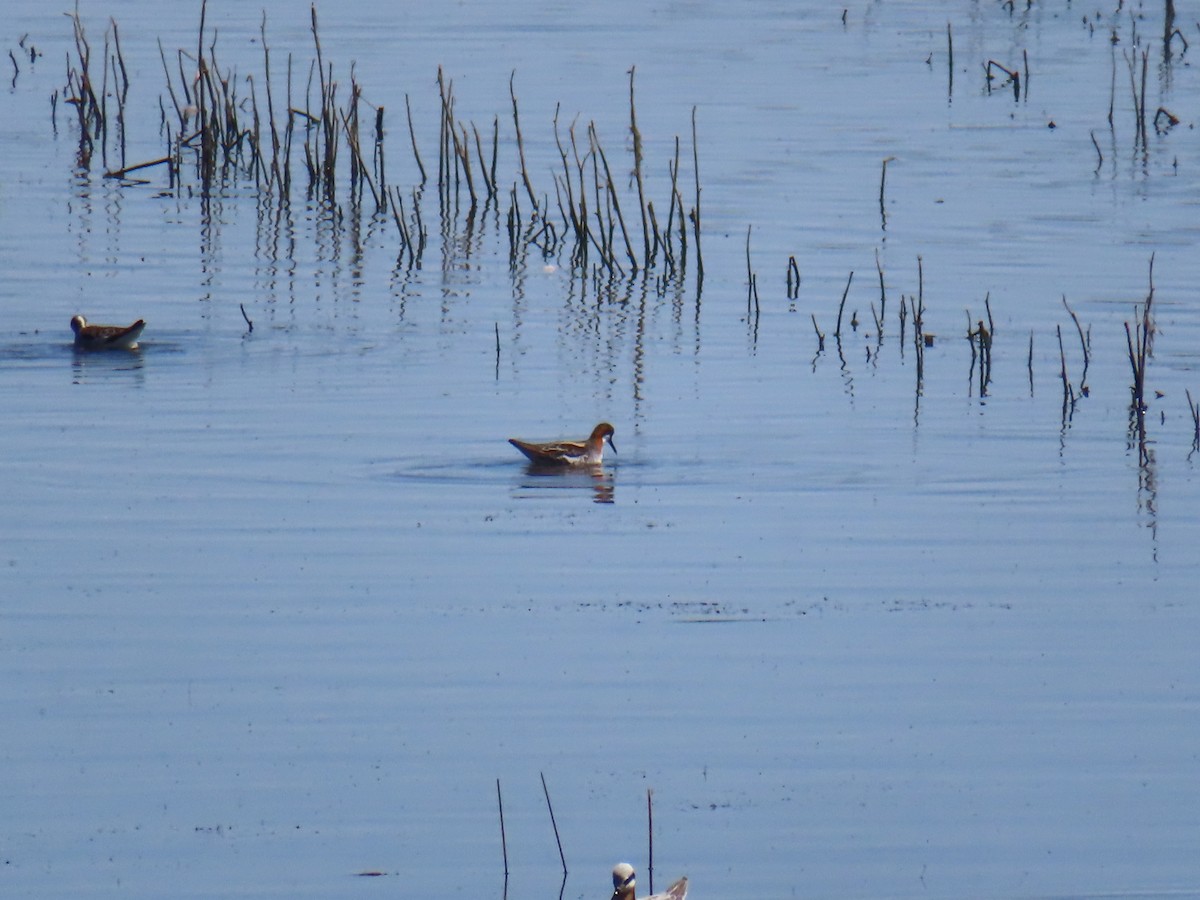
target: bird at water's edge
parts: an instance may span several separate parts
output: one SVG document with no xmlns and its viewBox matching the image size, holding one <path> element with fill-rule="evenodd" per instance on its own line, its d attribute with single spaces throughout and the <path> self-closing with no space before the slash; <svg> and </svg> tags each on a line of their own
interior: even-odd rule
<svg viewBox="0 0 1200 900">
<path fill-rule="evenodd" d="M 138 348 L 138 340 L 146 324 L 141 318 L 129 326 L 120 326 L 89 324 L 82 315 L 76 315 L 71 320 L 71 327 L 75 335 L 75 345 L 76 349 L 97 350 L 133 350 Z"/>
<path fill-rule="evenodd" d="M 635 900 L 635 871 L 629 863 L 618 863 L 613 870 L 614 892 L 611 900 Z M 673 883 L 665 892 L 647 897 L 642 900 L 685 900 L 688 886 L 688 880 L 685 876 Z"/>
<path fill-rule="evenodd" d="M 510 437 L 509 442 L 536 464 L 576 466 L 583 465 L 597 466 L 602 463 L 605 440 L 616 453 L 613 437 L 615 430 L 611 424 L 599 423 L 593 430 L 589 438 L 584 441 L 570 441 L 566 440 L 543 443 L 528 442 Z"/>
</svg>

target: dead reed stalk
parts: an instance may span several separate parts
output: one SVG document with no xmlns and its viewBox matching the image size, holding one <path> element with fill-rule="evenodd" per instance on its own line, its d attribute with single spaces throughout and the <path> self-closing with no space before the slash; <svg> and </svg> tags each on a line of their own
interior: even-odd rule
<svg viewBox="0 0 1200 900">
<path fill-rule="evenodd" d="M 649 875 L 648 892 L 653 896 L 653 873 L 654 869 L 653 858 L 653 807 L 652 800 L 653 790 L 648 788 L 647 793 L 648 838 L 648 871 Z"/>
<path fill-rule="evenodd" d="M 1153 277 L 1153 254 L 1150 261 L 1150 288 L 1143 305 L 1134 307 L 1134 325 L 1132 330 L 1128 321 L 1124 323 L 1127 340 L 1127 350 L 1133 378 L 1131 389 L 1131 408 L 1139 421 L 1139 431 L 1144 436 L 1144 418 L 1147 407 L 1145 397 L 1145 378 L 1148 359 L 1152 352 L 1152 344 L 1154 329 L 1152 314 L 1152 304 L 1154 292 Z"/>
<path fill-rule="evenodd" d="M 918 271 L 918 293 L 915 299 L 911 297 L 909 298 L 914 328 L 914 342 L 918 355 L 919 363 L 923 358 L 923 350 L 927 343 L 932 343 L 923 332 L 923 315 L 925 310 L 923 299 L 923 262 L 922 257 L 917 255 Z"/>
<path fill-rule="evenodd" d="M 406 92 L 405 97 L 406 110 L 412 149 L 416 163 L 421 175 L 421 184 L 424 185 L 427 180 L 426 171 L 421 158 L 416 139 L 412 116 L 411 106 L 408 94 Z"/>
<path fill-rule="evenodd" d="M 1080 340 L 1083 357 L 1083 368 L 1080 380 L 1080 394 L 1088 397 L 1089 391 L 1087 383 L 1087 375 L 1090 362 L 1090 326 L 1086 334 L 1076 314 L 1071 308 L 1067 302 L 1064 294 L 1061 301 L 1074 322 Z"/>
<path fill-rule="evenodd" d="M 1029 338 L 1027 362 L 1027 371 L 1031 398 L 1033 395 L 1034 390 L 1033 361 L 1034 335 L 1031 329 Z"/>
<path fill-rule="evenodd" d="M 1135 47 L 1131 54 L 1126 53 L 1125 58 L 1129 75 L 1135 119 L 1135 147 L 1140 147 L 1144 152 L 1147 148 L 1146 97 L 1148 66 L 1148 50 L 1141 51 L 1140 74 L 1140 86 L 1138 74 L 1138 51 Z"/>
<path fill-rule="evenodd" d="M 554 813 L 544 775 L 544 773 L 540 773 L 543 788 L 558 848 L 563 869 L 564 879 L 568 873 L 567 867 L 560 837 L 555 818 Z"/>
<path fill-rule="evenodd" d="M 1056 325 L 1056 332 L 1060 353 L 1060 375 L 1063 391 L 1063 414 L 1064 422 L 1070 418 L 1069 411 L 1073 411 L 1076 400 L 1074 389 L 1068 377 L 1064 346 L 1062 341 L 1061 326 Z"/>
<path fill-rule="evenodd" d="M 886 232 L 887 220 L 885 201 L 885 191 L 887 167 L 888 163 L 896 158 L 890 156 L 883 159 L 881 169 L 881 175 L 879 195 L 879 203 L 881 218 L 882 229 Z"/>
<path fill-rule="evenodd" d="M 794 255 L 789 257 L 786 277 L 787 287 L 787 295 L 790 300 L 794 300 L 798 299 L 801 280 L 799 268 Z"/>
<path fill-rule="evenodd" d="M 519 119 L 517 98 L 515 92 L 515 69 L 510 78 L 510 95 L 512 104 L 514 125 L 516 136 L 518 155 L 522 179 L 534 213 L 538 213 L 539 207 L 538 202 L 534 193 L 527 169 L 524 150 L 524 144 Z"/>
<path fill-rule="evenodd" d="M 75 107 L 79 125 L 79 164 L 84 167 L 88 166 L 95 142 L 105 132 L 103 108 L 93 86 L 91 67 L 91 48 L 77 8 L 74 13 L 67 14 L 72 20 L 76 58 L 74 64 L 68 56 L 67 71 L 67 83 L 64 92 L 65 102 Z"/>
<path fill-rule="evenodd" d="M 988 318 L 987 324 L 980 318 L 972 328 L 970 310 L 967 311 L 968 324 L 967 329 L 967 337 L 971 344 L 972 350 L 972 375 L 977 356 L 980 364 L 979 388 L 981 397 L 986 395 L 988 387 L 991 381 L 992 349 L 994 330 L 994 323 L 990 309 L 990 293 L 985 299 L 985 308 Z"/>
<path fill-rule="evenodd" d="M 948 97 L 952 98 L 953 94 L 954 60 L 953 48 L 952 27 L 948 21 L 946 31 L 947 35 L 948 83 Z"/>
<path fill-rule="evenodd" d="M 698 147 L 696 133 L 696 106 L 692 107 L 692 128 L 693 162 L 695 185 L 695 203 L 690 216 L 694 229 L 694 235 L 697 263 L 698 282 L 702 284 L 704 271 L 700 240 L 701 230 L 701 207 L 700 200 L 701 194 L 698 158 Z"/>
<path fill-rule="evenodd" d="M 630 81 L 630 131 L 633 144 L 634 166 L 634 175 L 637 189 L 639 206 L 642 224 L 644 247 L 643 262 L 648 269 L 652 263 L 650 238 L 642 170 L 643 147 L 641 134 L 637 126 L 634 90 L 634 79 L 636 67 L 632 67 L 629 71 Z"/>
<path fill-rule="evenodd" d="M 608 161 L 597 133 L 594 123 L 589 123 L 589 135 L 594 149 L 604 170 L 604 185 L 606 198 L 616 217 L 616 223 L 619 225 L 627 256 L 633 273 L 637 273 L 639 269 L 638 261 L 632 249 L 631 241 L 621 209 L 619 196 L 615 188 Z M 610 269 L 616 264 L 611 252 L 611 245 L 607 257 L 607 264 Z"/>
<path fill-rule="evenodd" d="M 1200 451 L 1200 404 L 1193 400 L 1189 389 L 1185 391 L 1190 413 L 1192 417 L 1194 430 L 1193 435 L 1192 452 Z"/>
<path fill-rule="evenodd" d="M 853 279 L 854 273 L 852 270 L 849 274 L 847 282 L 843 292 L 839 306 L 834 336 L 839 342 L 841 338 L 841 325 L 843 316 L 844 308 Z"/>
<path fill-rule="evenodd" d="M 886 317 L 886 290 L 884 276 L 878 248 L 875 248 L 875 259 L 880 289 L 880 308 L 877 323 L 878 334 L 882 337 L 883 329 L 883 323 Z"/>
<path fill-rule="evenodd" d="M 497 777 L 496 784 L 500 827 L 502 843 L 502 850 L 505 880 L 507 881 L 509 874 L 509 866 L 508 862 L 506 837 L 500 779 Z"/>
</svg>

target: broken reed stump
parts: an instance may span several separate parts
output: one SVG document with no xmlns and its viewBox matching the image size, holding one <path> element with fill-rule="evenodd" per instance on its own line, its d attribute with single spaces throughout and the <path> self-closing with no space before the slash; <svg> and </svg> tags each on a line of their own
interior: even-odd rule
<svg viewBox="0 0 1200 900">
<path fill-rule="evenodd" d="M 789 300 L 794 300 L 798 299 L 801 280 L 799 268 L 794 255 L 789 257 L 786 276 L 787 296 Z"/>
<path fill-rule="evenodd" d="M 876 311 L 874 302 L 870 302 L 869 306 L 875 325 L 877 342 L 881 344 L 883 339 L 884 325 L 882 314 Z"/>
<path fill-rule="evenodd" d="M 992 83 L 996 77 L 991 70 L 996 69 L 1005 74 L 1006 79 L 1000 86 L 1013 85 L 1014 100 L 1019 100 L 1021 95 L 1021 74 L 1014 69 L 1009 68 L 990 58 L 984 66 L 986 89 L 989 95 L 992 90 Z"/>
<path fill-rule="evenodd" d="M 815 314 L 810 314 L 813 327 L 818 340 L 818 353 L 824 350 L 824 346 L 825 336 L 820 330 L 815 317 Z"/>
</svg>

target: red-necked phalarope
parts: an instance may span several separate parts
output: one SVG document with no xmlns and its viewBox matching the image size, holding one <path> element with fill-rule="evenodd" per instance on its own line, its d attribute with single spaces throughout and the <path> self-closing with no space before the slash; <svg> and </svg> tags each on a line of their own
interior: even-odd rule
<svg viewBox="0 0 1200 900">
<path fill-rule="evenodd" d="M 605 440 L 617 452 L 612 439 L 615 431 L 612 425 L 607 423 L 599 423 L 586 441 L 560 441 L 544 443 L 532 443 L 513 438 L 509 442 L 535 463 L 574 466 L 594 466 L 601 465 Z"/>
<path fill-rule="evenodd" d="M 611 900 L 635 900 L 635 871 L 629 863 L 618 863 L 613 870 L 614 893 Z M 665 892 L 647 897 L 642 900 L 682 900 L 686 897 L 688 885 L 688 879 L 684 876 L 669 886 Z"/>
<path fill-rule="evenodd" d="M 95 350 L 133 350 L 138 348 L 138 340 L 145 326 L 145 321 L 140 319 L 128 326 L 119 326 L 88 324 L 83 315 L 76 315 L 71 320 L 71 327 L 75 334 L 75 346 L 80 349 Z"/>
</svg>

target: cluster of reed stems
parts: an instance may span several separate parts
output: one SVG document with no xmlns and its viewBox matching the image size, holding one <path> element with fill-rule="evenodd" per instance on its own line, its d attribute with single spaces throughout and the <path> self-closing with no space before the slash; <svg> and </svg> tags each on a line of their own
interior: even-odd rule
<svg viewBox="0 0 1200 900">
<path fill-rule="evenodd" d="M 284 89 L 275 85 L 265 15 L 260 29 L 263 58 L 261 84 L 224 67 L 207 28 L 207 0 L 202 0 L 195 48 L 177 51 L 173 60 L 159 44 L 170 106 L 159 106 L 168 152 L 160 158 L 130 165 L 125 160 L 125 103 L 129 88 L 115 21 L 108 28 L 101 72 L 117 86 L 96 85 L 92 55 L 78 11 L 72 15 L 77 58 L 69 62 L 66 97 L 78 109 L 81 165 L 89 165 L 94 146 L 101 147 L 108 176 L 125 180 L 148 166 L 167 165 L 171 187 L 178 189 L 188 153 L 203 197 L 236 179 L 252 178 L 261 196 L 274 198 L 283 206 L 291 200 L 295 148 L 307 177 L 306 196 L 331 205 L 338 203 L 340 177 L 347 177 L 349 199 L 356 208 L 371 205 L 376 213 L 390 213 L 400 240 L 399 259 L 418 266 L 428 239 L 420 202 L 427 179 L 408 96 L 404 98 L 413 157 L 420 174 L 419 185 L 407 191 L 388 183 L 384 152 L 385 108 L 368 103 L 351 67 L 347 93 L 322 49 L 316 7 L 311 7 L 311 33 L 315 56 L 308 66 L 303 92 L 296 89 L 293 56 L 287 57 Z M 537 193 L 528 167 L 513 73 L 510 86 L 518 179 L 506 190 L 498 172 L 502 141 L 499 115 L 492 118 L 489 136 L 457 116 L 453 82 L 439 68 L 438 195 L 444 222 L 464 209 L 468 233 L 480 208 L 498 207 L 503 192 L 510 202 L 507 217 L 511 262 L 532 245 L 548 256 L 569 250 L 570 264 L 580 272 L 611 278 L 655 275 L 662 281 L 681 282 L 692 254 L 699 283 L 702 279 L 700 188 L 695 108 L 691 118 L 694 185 L 689 204 L 681 178 L 681 140 L 675 137 L 673 158 L 666 163 L 670 186 L 664 217 L 648 194 L 643 139 L 637 122 L 634 69 L 629 70 L 629 130 L 633 158 L 630 184 L 622 191 L 595 122 L 560 129 L 558 110 L 552 124 L 561 168 L 553 173 L 553 198 Z M 116 126 L 121 153 L 119 165 L 108 166 L 110 93 L 116 98 Z"/>
<path fill-rule="evenodd" d="M 1149 50 L 1138 47 L 1138 38 L 1135 31 L 1133 50 L 1122 53 L 1127 69 L 1134 116 L 1134 149 L 1144 153 L 1148 152 L 1148 121 L 1152 122 L 1157 134 L 1162 134 L 1179 124 L 1179 118 L 1165 107 L 1159 106 L 1150 120 L 1147 111 L 1147 90 Z M 1183 42 L 1186 52 L 1187 42 L 1181 32 L 1173 26 L 1173 11 L 1168 3 L 1168 13 L 1165 26 L 1163 46 L 1164 56 L 1169 59 L 1173 42 L 1177 38 Z M 1116 126 L 1114 120 L 1116 100 L 1116 57 L 1114 52 L 1112 63 L 1112 74 L 1110 88 L 1110 100 L 1107 117 L 1110 129 Z M 1093 135 L 1092 141 L 1099 158 L 1098 168 L 1103 162 L 1103 156 Z"/>
<path fill-rule="evenodd" d="M 667 216 L 662 223 L 645 188 L 643 139 L 637 124 L 635 93 L 635 68 L 630 68 L 630 134 L 633 151 L 633 167 L 631 179 L 636 190 L 636 218 L 632 227 L 628 222 L 615 177 L 594 120 L 580 135 L 577 120 L 566 126 L 564 139 L 557 109 L 552 126 L 562 170 L 554 175 L 555 201 L 564 232 L 573 236 L 571 263 L 585 271 L 592 262 L 611 276 L 635 275 L 659 268 L 670 278 L 676 278 L 686 270 L 689 248 L 689 221 L 692 226 L 692 242 L 697 261 L 698 278 L 704 277 L 700 246 L 700 194 L 697 174 L 694 204 L 685 214 L 685 203 L 679 182 L 681 141 L 677 135 L 674 141 L 674 158 L 667 164 L 670 181 Z M 697 164 L 695 107 L 692 116 L 693 165 Z M 531 203 L 536 203 L 522 158 L 522 175 Z M 641 242 L 639 247 L 636 237 L 639 221 Z M 516 100 L 514 94 L 514 123 L 516 119 Z"/>
<path fill-rule="evenodd" d="M 990 305 L 990 292 L 984 299 L 987 323 L 980 319 L 972 327 L 970 310 L 967 311 L 967 331 L 966 336 L 971 346 L 971 379 L 973 380 L 977 359 L 979 364 L 979 396 L 986 396 L 991 380 L 992 356 L 992 345 L 995 328 Z"/>
<path fill-rule="evenodd" d="M 1133 322 L 1124 323 L 1131 374 L 1130 434 L 1138 445 L 1142 465 L 1149 457 L 1146 429 L 1146 379 L 1148 362 L 1153 353 L 1155 326 L 1152 312 L 1154 293 L 1154 255 L 1150 255 L 1149 290 L 1144 301 L 1135 306 Z M 1059 377 L 1062 386 L 1064 427 L 1069 423 L 1080 399 L 1090 395 L 1089 376 L 1092 348 L 1092 328 L 1084 325 L 1064 295 L 1061 300 L 1074 328 L 1082 355 L 1082 366 L 1077 383 L 1072 380 L 1062 325 L 1055 325 L 1060 360 Z M 971 346 L 969 381 L 978 387 L 980 397 L 987 397 L 992 381 L 993 346 L 997 332 L 988 293 L 984 298 L 985 318 L 974 318 L 968 308 L 966 337 Z M 936 336 L 924 329 L 925 304 L 922 257 L 917 256 L 917 292 L 911 296 L 901 295 L 899 310 L 899 339 L 901 348 L 907 347 L 906 335 L 910 320 L 912 324 L 912 346 L 916 355 L 917 395 L 922 391 L 925 350 L 934 345 Z M 883 269 L 876 251 L 880 290 L 880 311 L 871 303 L 876 342 L 882 345 L 887 297 Z M 747 276 L 750 290 L 747 312 L 755 321 L 761 312 L 757 294 L 757 279 L 751 265 L 750 238 L 753 230 L 748 228 L 746 248 Z M 850 272 L 838 305 L 834 339 L 839 356 L 845 364 L 842 325 L 854 274 Z M 787 262 L 784 284 L 790 310 L 795 311 L 799 285 L 799 267 L 792 255 Z M 1200 453 L 1200 407 L 1188 392 L 1187 402 L 1195 433 L 1195 451 Z M 1034 383 L 1034 334 L 1029 335 L 1027 362 L 1030 392 Z M 825 335 L 820 328 L 815 313 L 809 313 L 818 344 L 817 357 L 825 351 Z M 858 319 L 855 311 L 850 318 L 850 326 L 857 331 Z"/>
<path fill-rule="evenodd" d="M 69 15 L 73 24 L 75 58 L 68 57 L 63 101 L 75 107 L 79 129 L 78 165 L 82 168 L 89 168 L 95 148 L 99 145 L 103 165 L 108 166 L 108 148 L 112 142 L 119 153 L 122 167 L 125 161 L 126 140 L 125 127 L 125 107 L 130 84 L 120 45 L 119 32 L 116 21 L 111 19 L 105 33 L 103 49 L 98 67 L 94 64 L 93 51 L 77 9 Z M 110 95 L 115 108 L 110 110 Z M 110 135 L 110 117 L 113 125 Z"/>
<path fill-rule="evenodd" d="M 1071 420 L 1078 398 L 1087 396 L 1089 392 L 1087 377 L 1090 361 L 1090 328 L 1085 332 L 1077 315 L 1068 303 L 1065 294 L 1061 302 L 1074 323 L 1080 341 L 1083 358 L 1083 364 L 1078 393 L 1069 378 L 1061 325 L 1055 325 L 1060 355 L 1060 377 L 1063 393 L 1063 419 L 1064 425 Z M 1030 377 L 1032 383 L 1032 333 L 1030 339 Z"/>
<path fill-rule="evenodd" d="M 386 185 L 383 152 L 384 108 L 376 108 L 368 120 L 374 124 L 373 149 L 368 163 L 362 126 L 363 90 L 351 69 L 349 97 L 339 106 L 339 82 L 322 52 L 316 7 L 311 7 L 310 24 L 315 56 L 309 64 L 302 106 L 295 96 L 293 58 L 288 54 L 281 121 L 264 14 L 260 29 L 264 73 L 261 93 L 252 74 L 240 79 L 235 72 L 223 68 L 218 56 L 215 38 L 206 46 L 207 0 L 202 0 L 195 54 L 179 49 L 171 62 L 160 42 L 159 49 L 174 117 L 170 120 L 164 108 L 162 122 L 169 149 L 168 159 L 176 178 L 182 170 L 184 149 L 194 152 L 196 174 L 205 196 L 217 186 L 239 176 L 251 176 L 258 191 L 286 200 L 291 196 L 293 147 L 300 142 L 308 195 L 333 202 L 337 194 L 340 154 L 348 154 L 349 190 L 356 203 L 369 191 L 378 210 L 385 209 Z M 132 167 L 107 173 L 115 177 L 127 177 Z M 247 95 L 239 93 L 244 82 Z"/>
<path fill-rule="evenodd" d="M 1134 307 L 1134 323 L 1132 329 L 1128 321 L 1124 323 L 1127 342 L 1127 350 L 1133 378 L 1131 386 L 1130 433 L 1136 438 L 1142 463 L 1148 462 L 1146 419 L 1147 408 L 1145 390 L 1145 381 L 1148 359 L 1153 354 L 1154 321 L 1152 315 L 1152 305 L 1154 293 L 1153 272 L 1154 258 L 1153 253 L 1150 260 L 1148 293 L 1144 302 Z"/>
<path fill-rule="evenodd" d="M 923 260 L 919 254 L 917 258 L 918 270 L 918 290 L 915 297 L 909 295 L 908 302 L 913 324 L 913 344 L 916 357 L 916 371 L 918 396 L 922 392 L 924 369 L 924 350 L 934 344 L 934 335 L 924 331 L 924 316 L 925 310 L 923 284 Z M 904 305 L 902 301 L 900 314 L 901 330 L 901 343 L 903 346 L 905 322 Z"/>
<path fill-rule="evenodd" d="M 996 77 L 993 70 L 997 70 L 1005 74 L 1005 79 L 1001 86 L 1011 85 L 1015 100 L 1020 100 L 1022 95 L 1022 75 L 1020 71 L 1008 67 L 990 58 L 984 65 L 985 82 L 987 91 L 990 95 L 992 88 L 992 84 Z M 1028 57 L 1026 51 L 1025 58 L 1025 71 L 1026 75 L 1024 83 L 1028 85 Z"/>
<path fill-rule="evenodd" d="M 654 857 L 653 789 L 647 788 L 646 795 L 648 850 L 647 870 L 648 880 L 648 891 L 653 894 Z M 507 897 L 507 890 L 510 871 L 502 794 L 500 779 L 496 778 L 496 790 L 499 818 L 504 879 L 503 897 Z M 568 871 L 561 835 L 557 823 L 544 772 L 540 772 L 540 779 L 561 862 L 564 890 Z"/>
<path fill-rule="evenodd" d="M 391 215 L 400 239 L 399 260 L 418 267 L 428 239 L 421 203 L 427 176 L 407 93 L 405 99 L 408 134 L 420 181 L 408 190 L 388 183 L 384 152 L 385 108 L 369 104 L 351 66 L 347 95 L 322 49 L 315 5 L 310 14 L 314 58 L 309 62 L 302 97 L 296 95 L 293 57 L 288 54 L 283 97 L 275 84 L 265 14 L 261 26 L 262 83 L 224 68 L 207 27 L 207 0 L 202 0 L 194 50 L 178 50 L 172 60 L 158 43 L 171 109 L 159 102 L 168 151 L 163 157 L 131 164 L 126 160 L 126 110 L 130 86 L 116 21 L 109 19 L 98 60 L 77 9 L 71 14 L 75 56 L 68 56 L 64 97 L 78 116 L 79 166 L 87 168 L 98 148 L 108 176 L 125 180 L 149 166 L 166 165 L 173 189 L 179 186 L 187 152 L 204 196 L 234 179 L 251 177 L 260 194 L 287 204 L 292 194 L 294 148 L 299 146 L 308 197 L 336 204 L 343 172 L 351 204 Z M 597 280 L 656 275 L 659 287 L 681 280 L 693 255 L 699 287 L 703 280 L 699 162 L 695 107 L 691 119 L 691 164 L 694 181 L 687 201 L 681 178 L 683 147 L 678 135 L 665 171 L 669 178 L 664 217 L 647 191 L 644 143 L 637 117 L 634 68 L 629 69 L 629 137 L 633 163 L 622 190 L 595 122 L 562 124 L 557 108 L 552 123 L 558 163 L 552 172 L 553 198 L 536 190 L 527 162 L 514 72 L 509 82 L 517 175 L 510 185 L 502 186 L 498 169 L 502 145 L 500 117 L 494 115 L 485 135 L 476 124 L 458 119 L 453 81 L 438 68 L 439 108 L 437 186 L 443 221 L 458 214 L 465 195 L 468 231 L 480 209 L 497 208 L 506 193 L 510 264 L 532 246 L 548 257 L 566 253 L 573 267 Z M 1146 367 L 1153 348 L 1153 255 L 1148 296 L 1125 326 L 1132 377 L 1131 427 L 1145 456 Z M 920 393 L 925 351 L 935 338 L 924 330 L 923 263 L 917 256 L 917 294 L 901 298 L 899 313 L 901 346 L 911 318 Z M 1087 388 L 1091 338 L 1064 297 L 1062 302 L 1079 336 L 1084 362 L 1077 387 L 1070 378 L 1061 327 L 1057 327 L 1065 422 Z M 989 299 L 984 298 L 987 320 L 968 318 L 972 383 L 978 360 L 980 395 L 985 395 L 991 382 L 994 328 Z M 1148 53 L 1135 48 L 1126 58 L 1140 147 L 1146 144 Z M 762 308 L 751 258 L 752 227 L 746 228 L 747 318 L 756 327 Z M 1030 83 L 1027 53 L 1023 73 L 989 59 L 984 67 L 989 89 L 996 70 L 1003 73 L 1018 99 Z M 881 341 L 887 300 L 883 269 L 876 251 L 881 306 L 869 305 Z M 787 262 L 785 284 L 788 301 L 798 301 L 802 275 L 794 255 Z M 855 274 L 850 271 L 838 308 L 834 336 L 841 353 L 844 313 Z M 888 158 L 883 160 L 879 191 L 881 222 L 886 231 L 886 179 Z M 1156 128 L 1179 121 L 1161 107 L 1152 119 Z M 1200 412 L 1189 396 L 1188 403 L 1200 437 Z M 826 338 L 812 314 L 820 354 Z M 952 77 L 953 43 L 949 24 L 947 41 Z M 1033 338 L 1030 334 L 1029 366 L 1032 385 Z M 1177 39 L 1168 29 L 1165 46 Z M 857 329 L 857 311 L 849 322 Z"/>
</svg>

